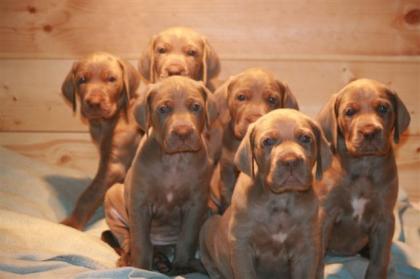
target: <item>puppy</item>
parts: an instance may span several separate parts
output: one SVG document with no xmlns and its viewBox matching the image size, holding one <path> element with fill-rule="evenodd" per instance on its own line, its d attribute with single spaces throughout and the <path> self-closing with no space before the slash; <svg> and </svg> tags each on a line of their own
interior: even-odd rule
<svg viewBox="0 0 420 279">
<path fill-rule="evenodd" d="M 241 172 L 235 187 L 231 205 L 222 216 L 215 215 L 206 221 L 200 232 L 200 249 L 202 261 L 211 278 L 313 278 L 322 276 L 323 270 L 321 259 L 321 221 L 318 217 L 318 200 L 312 188 L 313 180 L 312 169 L 316 162 L 316 175 L 319 180 L 324 170 L 329 166 L 332 155 L 327 142 L 316 123 L 298 111 L 290 109 L 280 109 L 268 113 L 249 126 L 248 130 L 235 156 L 235 164 Z"/>
<path fill-rule="evenodd" d="M 210 90 L 214 90 L 211 80 L 219 74 L 220 70 L 220 62 L 217 54 L 212 46 L 210 45 L 205 37 L 191 29 L 183 27 L 174 27 L 165 30 L 154 36 L 150 42 L 148 48 L 142 55 L 139 61 L 138 67 L 140 72 L 146 81 L 153 83 L 169 76 L 175 75 L 186 76 L 198 81 L 203 81 Z"/>
<path fill-rule="evenodd" d="M 340 92 L 332 96 L 317 118 L 327 138 L 331 143 L 336 155 L 333 166 L 325 173 L 324 178 L 316 187 L 317 192 L 322 201 L 322 206 L 325 210 L 326 220 L 323 231 L 325 248 L 330 254 L 345 256 L 355 255 L 366 247 L 370 258 L 365 278 L 386 278 L 387 268 L 390 257 L 390 251 L 394 227 L 393 209 L 396 201 L 398 190 L 398 174 L 392 146 L 392 137 L 397 144 L 401 133 L 407 129 L 410 121 L 410 116 L 405 106 L 396 93 L 377 81 L 366 79 L 360 79 L 347 84 Z"/>
<path fill-rule="evenodd" d="M 73 112 L 77 109 L 77 99 L 80 100 L 82 116 L 87 119 L 91 136 L 94 143 L 98 148 L 100 155 L 98 170 L 93 180 L 86 190 L 81 194 L 71 215 L 61 223 L 78 229 L 82 229 L 96 210 L 102 203 L 106 190 L 115 183 L 123 181 L 127 170 L 130 165 L 142 133 L 136 124 L 132 115 L 132 104 L 136 96 L 136 90 L 139 84 L 140 76 L 132 65 L 110 54 L 102 53 L 94 53 L 75 63 L 62 84 L 62 95 L 73 105 Z"/>
<path fill-rule="evenodd" d="M 153 246 L 171 245 L 175 243 L 175 256 L 171 273 L 176 274 L 189 267 L 197 247 L 199 229 L 206 215 L 209 183 L 212 168 L 209 161 L 203 134 L 204 127 L 211 124 L 217 116 L 217 110 L 211 94 L 202 83 L 183 77 L 173 76 L 159 82 L 151 87 L 135 108 L 135 116 L 140 126 L 145 130 L 149 129 L 148 134 L 142 139 L 126 179 L 124 190 L 121 185 L 113 187 L 108 191 L 105 202 L 106 219 L 113 233 L 118 240 L 123 250 L 119 265 L 129 265 L 146 269 L 152 269 Z"/>
<path fill-rule="evenodd" d="M 219 212 L 223 212 L 230 202 L 234 186 L 239 172 L 233 162 L 234 155 L 250 124 L 269 111 L 279 108 L 292 108 L 298 110 L 298 105 L 294 96 L 287 85 L 275 79 L 271 73 L 258 68 L 252 68 L 232 77 L 221 86 L 215 93 L 215 97 L 221 112 L 218 123 L 221 123 L 222 131 L 217 131 L 217 127 L 213 128 L 210 132 L 213 138 L 217 138 L 216 134 L 221 134 L 224 136 L 219 136 L 222 140 L 221 151 L 212 151 L 213 154 L 222 154 L 216 155 L 214 161 L 219 161 L 212 178 L 211 185 L 211 198 L 210 205 L 213 209 L 217 208 Z"/>
</svg>

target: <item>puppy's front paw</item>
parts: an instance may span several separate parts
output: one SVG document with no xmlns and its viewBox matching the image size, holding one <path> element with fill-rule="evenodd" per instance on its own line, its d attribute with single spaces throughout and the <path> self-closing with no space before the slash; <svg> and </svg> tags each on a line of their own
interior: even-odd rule
<svg viewBox="0 0 420 279">
<path fill-rule="evenodd" d="M 126 252 L 123 252 L 120 257 L 117 261 L 116 265 L 118 266 L 116 267 L 132 266 L 131 262 L 131 258 L 130 253 Z"/>
<path fill-rule="evenodd" d="M 159 271 L 161 273 L 167 274 L 171 271 L 172 267 L 171 263 L 165 254 L 161 252 L 157 251 L 155 251 L 153 256 L 153 260 L 152 269 L 155 270 Z"/>
</svg>

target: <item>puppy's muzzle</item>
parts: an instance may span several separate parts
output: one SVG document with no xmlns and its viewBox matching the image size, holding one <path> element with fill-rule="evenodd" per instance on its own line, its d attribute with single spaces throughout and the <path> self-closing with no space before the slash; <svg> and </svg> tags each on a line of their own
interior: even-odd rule
<svg viewBox="0 0 420 279">
<path fill-rule="evenodd" d="M 376 125 L 370 124 L 360 128 L 358 132 L 359 136 L 361 136 L 362 137 L 364 141 L 369 142 L 376 140 L 380 137 L 382 130 L 382 128 Z"/>
<path fill-rule="evenodd" d="M 373 155 L 377 154 L 378 155 L 382 153 L 386 152 L 387 146 L 383 133 L 384 133 L 383 127 L 378 124 L 370 123 L 362 125 L 356 128 L 355 135 L 351 143 L 350 150 L 357 155 Z"/>
<path fill-rule="evenodd" d="M 168 134 L 165 143 L 166 148 L 165 148 L 168 153 L 185 152 L 189 152 L 198 151 L 201 147 L 200 136 L 196 129 L 192 124 L 188 123 L 182 123 L 173 125 Z"/>
<path fill-rule="evenodd" d="M 111 116 L 113 112 L 113 108 L 112 105 L 108 104 L 108 100 L 105 99 L 103 95 L 104 95 L 103 92 L 99 92 L 95 92 L 89 93 L 84 97 L 82 105 L 83 115 L 88 118 L 91 119 L 103 118 L 107 118 Z"/>
<path fill-rule="evenodd" d="M 275 160 L 272 165 L 270 172 L 266 180 L 266 184 L 273 193 L 282 193 L 288 191 L 303 191 L 307 190 L 310 183 L 306 180 L 311 177 L 307 175 L 308 171 L 305 166 L 305 161 L 301 154 L 293 152 L 288 152 L 283 155 L 279 156 Z"/>
</svg>

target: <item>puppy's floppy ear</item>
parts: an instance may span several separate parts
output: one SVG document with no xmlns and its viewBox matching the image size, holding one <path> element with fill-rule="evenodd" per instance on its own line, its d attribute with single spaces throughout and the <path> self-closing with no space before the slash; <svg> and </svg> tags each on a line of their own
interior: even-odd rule
<svg viewBox="0 0 420 279">
<path fill-rule="evenodd" d="M 77 86 L 75 78 L 75 72 L 78 66 L 78 62 L 74 62 L 71 69 L 67 75 L 63 83 L 62 84 L 61 89 L 62 93 L 66 100 L 70 102 L 72 105 L 73 111 L 76 112 L 77 106 L 76 102 L 77 94 Z"/>
<path fill-rule="evenodd" d="M 279 86 L 282 91 L 282 108 L 289 108 L 297 110 L 299 110 L 298 102 L 297 101 L 294 95 L 291 91 L 288 85 L 279 81 L 277 81 L 277 82 Z"/>
<path fill-rule="evenodd" d="M 153 83 L 156 81 L 155 64 L 155 58 L 154 51 L 156 39 L 156 36 L 153 36 L 147 47 L 147 48 L 142 54 L 139 60 L 138 65 L 138 69 L 140 73 L 145 80 L 150 82 Z"/>
<path fill-rule="evenodd" d="M 236 78 L 235 76 L 232 76 L 217 88 L 213 95 L 214 95 L 214 99 L 216 103 L 217 108 L 219 112 L 219 118 L 224 125 L 228 123 L 230 120 L 230 114 L 228 104 L 228 99 L 231 87 L 233 83 Z"/>
<path fill-rule="evenodd" d="M 216 52 L 212 46 L 208 43 L 207 39 L 203 37 L 202 39 L 203 43 L 203 50 L 202 67 L 203 71 L 202 75 L 202 79 L 205 84 L 210 80 L 218 75 L 220 71 L 220 61 L 218 56 Z"/>
<path fill-rule="evenodd" d="M 338 134 L 338 123 L 337 119 L 338 115 L 339 99 L 339 93 L 332 95 L 326 104 L 318 114 L 316 117 L 317 122 L 319 123 L 322 130 L 326 138 L 331 144 L 333 148 L 334 152 L 337 148 Z"/>
<path fill-rule="evenodd" d="M 255 179 L 255 163 L 254 165 L 255 157 L 254 149 L 255 145 L 255 123 L 253 123 L 248 126 L 247 132 L 245 136 L 242 140 L 236 153 L 234 158 L 234 162 L 237 168 L 242 172 Z"/>
<path fill-rule="evenodd" d="M 127 112 L 129 104 L 131 98 L 135 96 L 137 87 L 138 87 L 140 79 L 139 73 L 137 71 L 131 64 L 121 59 L 117 59 L 122 71 L 123 83 L 123 90 L 122 88 L 124 101 L 123 102 L 123 109 L 127 117 Z M 128 119 L 128 117 L 125 118 Z"/>
<path fill-rule="evenodd" d="M 333 155 L 331 148 L 321 129 L 318 125 L 318 124 L 311 120 L 310 119 L 310 124 L 312 128 L 314 134 L 316 138 L 317 153 L 316 158 L 316 177 L 319 181 L 321 179 L 324 172 L 324 171 L 330 167 L 332 161 Z"/>
<path fill-rule="evenodd" d="M 411 118 L 407 108 L 399 97 L 395 91 L 393 91 L 389 90 L 388 93 L 390 96 L 395 114 L 394 129 L 394 142 L 397 144 L 399 141 L 401 134 L 408 128 Z"/>
<path fill-rule="evenodd" d="M 150 85 L 139 89 L 140 96 L 136 101 L 133 111 L 134 111 L 134 116 L 140 128 L 148 135 L 148 130 L 151 125 L 151 100 L 156 91 L 156 86 L 152 84 Z"/>
<path fill-rule="evenodd" d="M 202 95 L 205 101 L 205 112 L 206 124 L 207 128 L 210 128 L 211 124 L 216 120 L 219 114 L 219 112 L 213 95 L 202 82 L 199 82 L 200 90 L 201 88 Z"/>
</svg>

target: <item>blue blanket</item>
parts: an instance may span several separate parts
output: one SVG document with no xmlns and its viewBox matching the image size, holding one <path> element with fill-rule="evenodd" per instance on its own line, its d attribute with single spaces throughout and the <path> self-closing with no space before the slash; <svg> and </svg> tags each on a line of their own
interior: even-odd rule
<svg viewBox="0 0 420 279">
<path fill-rule="evenodd" d="M 0 248 L 0 278 L 146 278 L 169 278 L 161 274 L 134 268 L 115 268 L 117 256 L 111 248 L 100 240 L 101 231 L 108 229 L 103 217 L 102 209 L 98 210 L 88 228 L 83 232 L 58 224 L 70 211 L 80 193 L 88 184 L 91 179 L 84 174 L 73 170 L 47 165 L 0 147 Z M 401 190 L 396 215 L 398 220 L 392 250 L 392 260 L 389 270 L 389 278 L 420 278 L 420 212 L 407 199 Z M 358 256 L 345 258 L 329 257 L 325 258 L 326 266 L 325 278 L 362 278 L 367 266 L 367 260 Z M 179 278 L 208 278 L 200 274 L 189 274 Z"/>
</svg>

